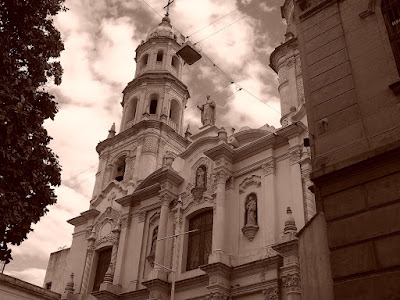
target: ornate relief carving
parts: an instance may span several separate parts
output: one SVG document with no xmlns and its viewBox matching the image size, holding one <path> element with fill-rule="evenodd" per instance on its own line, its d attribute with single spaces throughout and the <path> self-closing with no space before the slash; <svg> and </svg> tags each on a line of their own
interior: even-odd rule
<svg viewBox="0 0 400 300">
<path fill-rule="evenodd" d="M 273 287 L 266 289 L 262 291 L 264 296 L 264 299 L 267 300 L 278 300 L 279 298 L 279 291 L 278 287 Z"/>
<path fill-rule="evenodd" d="M 301 157 L 301 151 L 300 146 L 296 146 L 289 148 L 290 162 L 291 165 L 298 163 Z"/>
<path fill-rule="evenodd" d="M 270 158 L 262 165 L 262 169 L 263 169 L 264 176 L 269 176 L 267 175 L 275 174 L 276 167 L 275 160 L 274 158 Z"/>
<path fill-rule="evenodd" d="M 287 66 L 285 64 L 281 64 L 278 68 L 278 81 L 280 85 L 288 81 L 288 73 Z"/>
<path fill-rule="evenodd" d="M 111 222 L 113 228 L 114 227 L 115 227 L 117 223 L 120 218 L 121 213 L 118 211 L 110 207 L 107 207 L 107 208 L 103 214 L 98 218 L 94 226 L 94 229 L 96 233 L 96 236 L 99 236 L 100 230 L 106 222 Z"/>
<path fill-rule="evenodd" d="M 254 239 L 256 233 L 259 229 L 257 217 L 257 197 L 255 193 L 251 193 L 246 197 L 245 206 L 245 224 L 243 228 L 242 229 L 243 234 L 251 241 Z"/>
<path fill-rule="evenodd" d="M 259 187 L 261 184 L 261 176 L 256 175 L 252 175 L 252 176 L 245 178 L 239 185 L 239 191 L 240 193 L 244 193 L 247 188 L 252 185 L 256 185 L 256 187 Z"/>
<path fill-rule="evenodd" d="M 157 136 L 146 136 L 144 140 L 142 151 L 142 153 L 150 152 L 151 153 L 157 153 L 158 148 L 158 144 L 159 140 Z"/>
<path fill-rule="evenodd" d="M 306 221 L 310 220 L 315 214 L 316 213 L 316 209 L 315 198 L 314 194 L 310 191 L 309 187 L 313 185 L 312 181 L 310 180 L 311 166 L 310 160 L 308 157 L 306 160 L 302 160 L 301 165 L 301 174 L 303 186 L 303 196 L 305 215 Z"/>
<path fill-rule="evenodd" d="M 220 291 L 214 291 L 216 292 L 211 292 L 210 295 L 208 295 L 206 299 L 209 300 L 228 300 L 229 295 Z"/>
<path fill-rule="evenodd" d="M 297 273 L 291 273 L 293 274 L 288 274 L 284 276 L 281 278 L 282 282 L 282 285 L 287 288 L 289 292 L 296 292 L 301 293 L 301 282 L 300 275 Z"/>
<path fill-rule="evenodd" d="M 225 189 L 227 189 L 225 190 L 234 189 L 235 182 L 235 178 L 232 176 L 230 176 L 227 181 L 226 184 L 226 185 Z"/>
<path fill-rule="evenodd" d="M 215 172 L 215 176 L 217 184 L 226 184 L 226 182 L 230 175 L 226 170 L 219 170 Z"/>
<path fill-rule="evenodd" d="M 146 218 L 146 213 L 148 212 L 144 211 L 140 211 L 138 215 L 139 219 L 139 223 L 143 223 L 144 222 Z"/>
</svg>

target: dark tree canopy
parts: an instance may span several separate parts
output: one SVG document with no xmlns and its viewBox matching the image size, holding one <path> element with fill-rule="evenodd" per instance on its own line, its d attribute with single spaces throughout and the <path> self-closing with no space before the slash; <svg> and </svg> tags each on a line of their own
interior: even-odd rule
<svg viewBox="0 0 400 300">
<path fill-rule="evenodd" d="M 36 222 L 48 211 L 46 207 L 57 202 L 53 187 L 60 185 L 60 168 L 57 157 L 47 145 L 51 139 L 44 128 L 43 123 L 47 118 L 54 119 L 57 109 L 57 104 L 54 100 L 54 96 L 45 91 L 44 86 L 49 81 L 59 85 L 61 81 L 62 69 L 60 63 L 56 61 L 64 47 L 58 30 L 54 26 L 52 17 L 59 12 L 65 10 L 64 0 L 0 0 L 0 186 L 0 260 L 8 262 L 12 259 L 9 245 L 19 245 L 31 230 L 31 224 Z"/>
</svg>

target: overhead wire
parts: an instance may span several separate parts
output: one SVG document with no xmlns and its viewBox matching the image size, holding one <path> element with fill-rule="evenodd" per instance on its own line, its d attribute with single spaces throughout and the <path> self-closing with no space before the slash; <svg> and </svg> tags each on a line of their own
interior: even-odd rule
<svg viewBox="0 0 400 300">
<path fill-rule="evenodd" d="M 246 89 L 245 89 L 234 81 L 231 76 L 230 76 L 214 63 L 203 51 L 202 55 L 208 59 L 218 71 L 222 73 L 225 77 L 231 84 L 235 84 L 236 86 L 237 91 L 243 90 L 245 91 L 251 96 L 267 106 L 268 107 L 280 115 L 281 113 L 265 102 L 263 101 L 253 94 Z M 219 30 L 197 42 L 193 45 L 195 45 L 216 34 L 227 28 L 232 25 L 249 16 L 248 14 L 231 23 Z M 140 0 L 143 2 L 154 11 L 157 15 L 161 16 L 157 11 L 148 4 L 145 0 Z M 249 11 L 248 13 L 252 12 L 261 8 L 261 6 L 258 6 L 254 9 Z M 184 36 L 176 27 L 172 26 L 175 30 L 176 30 L 183 36 Z M 190 107 L 188 108 L 190 108 L 194 106 L 194 105 Z"/>
<path fill-rule="evenodd" d="M 251 2 L 248 3 L 244 5 L 240 6 L 234 10 L 226 14 L 212 22 L 189 35 L 185 37 L 188 38 L 197 33 L 214 24 L 224 18 L 241 9 L 255 3 L 251 1 Z"/>
<path fill-rule="evenodd" d="M 220 29 L 206 37 L 194 43 L 194 45 L 196 45 L 201 42 L 222 31 L 238 22 L 245 18 L 249 17 L 251 15 L 247 14 L 237 20 Z M 256 6 L 254 9 L 247 12 L 248 13 L 255 11 L 261 8 L 261 6 Z"/>
</svg>

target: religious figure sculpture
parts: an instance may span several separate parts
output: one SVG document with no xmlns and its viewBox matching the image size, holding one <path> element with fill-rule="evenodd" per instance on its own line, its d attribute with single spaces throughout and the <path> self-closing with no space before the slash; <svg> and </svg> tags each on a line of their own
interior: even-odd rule
<svg viewBox="0 0 400 300">
<path fill-rule="evenodd" d="M 215 125 L 215 110 L 216 106 L 215 102 L 211 100 L 209 95 L 206 96 L 207 99 L 205 104 L 201 105 L 197 105 L 198 108 L 201 112 L 201 121 L 203 125 L 203 126 L 208 125 Z"/>
<path fill-rule="evenodd" d="M 253 193 L 252 193 L 246 197 L 245 204 L 245 218 L 244 222 L 245 224 L 242 229 L 243 234 L 251 241 L 254 239 L 256 233 L 259 229 L 257 218 L 257 196 Z"/>
<path fill-rule="evenodd" d="M 204 188 L 205 186 L 205 172 L 203 168 L 201 167 L 200 166 L 197 170 L 196 175 L 196 187 Z"/>
<path fill-rule="evenodd" d="M 255 199 L 253 195 L 250 195 L 247 201 L 246 206 L 246 211 L 247 221 L 246 225 L 257 225 L 257 216 L 256 218 L 257 212 L 257 204 Z"/>
<path fill-rule="evenodd" d="M 152 238 L 152 242 L 149 254 L 148 253 L 147 259 L 152 266 L 154 265 L 154 261 L 155 257 L 156 246 L 158 234 L 158 226 L 154 228 Z"/>
</svg>

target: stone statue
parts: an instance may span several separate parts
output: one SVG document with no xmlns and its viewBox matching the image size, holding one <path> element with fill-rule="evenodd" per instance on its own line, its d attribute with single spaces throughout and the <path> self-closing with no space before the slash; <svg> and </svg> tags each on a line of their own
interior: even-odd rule
<svg viewBox="0 0 400 300">
<path fill-rule="evenodd" d="M 157 243 L 158 231 L 158 225 L 154 230 L 153 232 L 151 248 L 149 255 L 150 256 L 155 255 L 156 243 Z"/>
<path fill-rule="evenodd" d="M 216 106 L 215 102 L 211 100 L 209 95 L 206 96 L 207 99 L 205 104 L 201 105 L 197 105 L 198 108 L 201 112 L 201 121 L 203 125 L 203 126 L 208 125 L 215 125 L 215 110 Z"/>
<path fill-rule="evenodd" d="M 257 225 L 257 205 L 255 197 L 252 195 L 250 195 L 247 201 L 246 206 L 246 212 L 247 220 L 246 225 Z"/>
<path fill-rule="evenodd" d="M 205 172 L 202 167 L 200 167 L 197 169 L 196 176 L 196 187 L 199 187 L 204 188 L 205 186 Z"/>
</svg>

